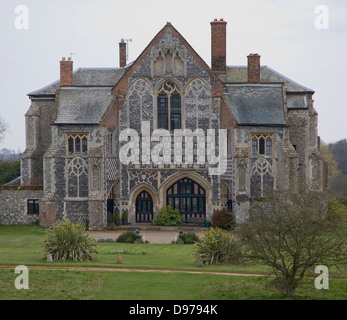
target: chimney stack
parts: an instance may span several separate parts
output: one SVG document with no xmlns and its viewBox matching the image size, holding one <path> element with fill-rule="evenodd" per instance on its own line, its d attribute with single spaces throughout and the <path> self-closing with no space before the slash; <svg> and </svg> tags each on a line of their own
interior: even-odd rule
<svg viewBox="0 0 347 320">
<path fill-rule="evenodd" d="M 62 61 L 60 61 L 60 86 L 63 87 L 68 87 L 73 85 L 73 62 L 70 56 L 67 61 L 65 57 L 64 58 L 63 56 Z"/>
<path fill-rule="evenodd" d="M 260 83 L 260 56 L 256 53 L 254 54 L 252 54 L 248 55 L 248 83 L 254 83 L 252 84 Z"/>
<path fill-rule="evenodd" d="M 124 40 L 123 38 L 119 44 L 119 64 L 121 68 L 126 66 L 126 44 Z"/>
<path fill-rule="evenodd" d="M 215 19 L 211 23 L 211 66 L 212 70 L 218 73 L 226 73 L 226 28 L 227 22 L 222 19 L 219 20 Z"/>
</svg>

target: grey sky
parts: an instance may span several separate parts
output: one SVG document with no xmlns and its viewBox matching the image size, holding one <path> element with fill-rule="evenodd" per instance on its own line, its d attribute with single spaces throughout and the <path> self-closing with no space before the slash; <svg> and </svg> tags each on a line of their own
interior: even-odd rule
<svg viewBox="0 0 347 320">
<path fill-rule="evenodd" d="M 121 38 L 132 38 L 129 48 L 129 62 L 135 60 L 168 20 L 179 31 L 205 61 L 210 65 L 210 22 L 215 18 L 227 20 L 227 65 L 246 65 L 248 53 L 259 53 L 261 57 L 261 64 L 266 65 L 299 83 L 314 90 L 315 107 L 319 114 L 319 134 L 324 142 L 334 142 L 347 137 L 346 121 L 347 115 L 347 106 L 344 99 L 347 65 L 345 55 L 347 51 L 347 2 L 343 0 L 242 0 L 176 0 L 172 2 L 165 2 L 158 0 L 129 0 L 125 1 L 111 0 L 20 0 L 0 0 L 0 99 L 0 116 L 11 126 L 0 148 L 25 151 L 25 123 L 24 116 L 30 105 L 27 94 L 45 86 L 59 79 L 59 62 L 63 56 L 69 56 L 73 51 L 74 69 L 81 67 L 118 67 L 118 43 Z M 15 26 L 15 8 L 19 5 L 26 5 L 29 11 L 29 30 L 18 30 Z M 324 30 L 315 29 L 315 8 L 319 5 L 325 5 L 329 10 L 329 29 Z"/>
</svg>

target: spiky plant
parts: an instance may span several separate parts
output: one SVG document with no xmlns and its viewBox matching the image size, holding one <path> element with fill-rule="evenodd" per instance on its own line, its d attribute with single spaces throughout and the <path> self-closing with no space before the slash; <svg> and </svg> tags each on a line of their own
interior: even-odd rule
<svg viewBox="0 0 347 320">
<path fill-rule="evenodd" d="M 207 265 L 226 264 L 236 264 L 240 263 L 242 256 L 242 252 L 240 247 L 229 234 L 225 231 L 219 228 L 211 228 L 204 232 L 204 236 L 200 238 L 195 244 L 193 255 L 198 259 L 202 259 L 203 263 Z"/>
<path fill-rule="evenodd" d="M 80 218 L 77 223 L 72 223 L 70 220 L 66 219 L 62 221 L 59 221 L 53 226 L 49 228 L 46 232 L 45 238 L 43 242 L 43 250 L 45 256 L 49 255 L 53 256 L 54 261 L 65 261 L 69 260 L 78 261 L 83 261 L 92 260 L 97 253 L 97 244 L 95 240 L 94 241 L 86 231 L 85 225 Z"/>
</svg>

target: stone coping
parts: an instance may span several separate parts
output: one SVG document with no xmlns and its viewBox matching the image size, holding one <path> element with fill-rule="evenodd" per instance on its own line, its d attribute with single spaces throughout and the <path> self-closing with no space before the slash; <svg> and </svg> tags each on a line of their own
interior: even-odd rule
<svg viewBox="0 0 347 320">
<path fill-rule="evenodd" d="M 8 186 L 4 185 L 6 186 L 0 186 L 0 190 L 31 190 L 39 190 L 37 191 L 43 190 L 43 186 L 22 186 L 12 185 Z"/>
</svg>

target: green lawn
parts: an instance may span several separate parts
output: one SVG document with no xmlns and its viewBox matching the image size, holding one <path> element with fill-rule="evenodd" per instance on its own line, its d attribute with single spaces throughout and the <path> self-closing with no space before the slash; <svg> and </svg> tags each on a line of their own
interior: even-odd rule
<svg viewBox="0 0 347 320">
<path fill-rule="evenodd" d="M 73 271 L 31 270 L 29 274 L 29 290 L 17 290 L 14 286 L 16 275 L 13 270 L 0 269 L 0 301 L 5 299 L 12 300 L 72 300 L 76 299 L 91 300 L 95 299 L 102 300 L 198 300 L 259 300 L 286 299 L 267 285 L 271 279 L 260 277 L 237 277 L 213 275 L 187 274 L 180 274 L 172 273 L 168 274 L 158 273 L 91 271 Z M 347 281 L 337 280 L 331 282 L 330 290 L 316 290 L 312 281 L 307 281 L 297 292 L 296 299 L 316 299 L 347 300 Z"/>
<path fill-rule="evenodd" d="M 82 263 L 73 262 L 65 263 L 56 262 L 48 264 L 42 256 L 41 246 L 45 229 L 37 226 L 0 226 L 0 296 L 0 300 L 9 299 L 69 299 L 110 299 L 141 300 L 145 299 L 156 300 L 193 300 L 256 299 L 286 299 L 266 284 L 271 281 L 271 277 L 252 277 L 202 274 L 146 272 L 84 271 L 41 270 L 30 269 L 33 265 L 51 267 L 73 266 L 80 267 L 85 266 L 100 267 L 181 270 L 195 270 L 205 272 L 219 271 L 224 272 L 261 273 L 265 274 L 271 272 L 268 268 L 259 265 L 234 267 L 230 266 L 211 266 L 197 267 L 192 255 L 193 245 L 171 245 L 102 243 L 98 244 L 99 255 L 95 261 Z M 347 300 L 347 281 L 334 279 L 330 281 L 330 290 L 315 290 L 313 279 L 307 279 L 297 292 L 296 299 L 316 299 Z M 14 273 L 14 269 L 3 269 L 1 265 L 25 265 L 29 267 L 29 290 L 16 290 L 13 283 L 18 275 Z M 117 253 L 120 251 L 126 252 L 122 255 L 123 264 L 117 264 Z M 347 277 L 345 272 L 339 276 Z"/>
<path fill-rule="evenodd" d="M 0 226 L 0 265 L 24 265 L 28 266 L 32 265 L 57 266 L 82 266 L 101 267 L 150 269 L 210 271 L 248 273 L 271 273 L 270 269 L 266 267 L 257 265 L 253 266 L 210 266 L 198 267 L 192 255 L 193 245 L 159 244 L 134 244 L 112 243 L 98 243 L 98 254 L 95 260 L 90 262 L 55 262 L 48 264 L 42 254 L 41 244 L 43 240 L 45 229 L 38 226 Z M 128 252 L 131 254 L 122 254 L 122 264 L 117 264 L 117 252 Z"/>
</svg>

